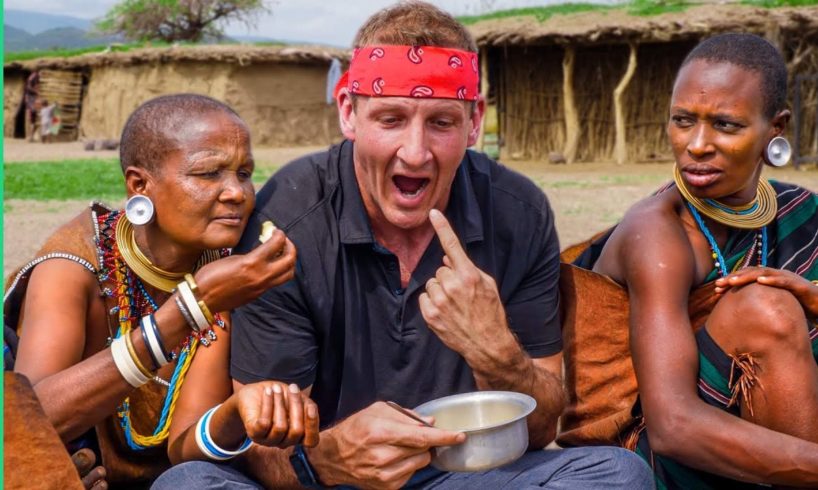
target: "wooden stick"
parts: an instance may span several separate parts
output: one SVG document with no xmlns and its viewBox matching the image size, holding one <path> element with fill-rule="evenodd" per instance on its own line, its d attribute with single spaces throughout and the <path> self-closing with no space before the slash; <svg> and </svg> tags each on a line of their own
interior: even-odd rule
<svg viewBox="0 0 818 490">
<path fill-rule="evenodd" d="M 615 116 L 616 139 L 614 152 L 616 163 L 621 165 L 625 163 L 628 157 L 624 111 L 622 103 L 622 96 L 635 72 L 637 61 L 637 47 L 634 42 L 629 43 L 630 51 L 628 65 L 625 73 L 613 93 L 613 97 Z"/>
<path fill-rule="evenodd" d="M 573 84 L 574 72 L 575 50 L 574 46 L 566 46 L 562 65 L 563 67 L 563 98 L 565 125 L 565 145 L 563 150 L 563 154 L 567 164 L 571 164 L 575 161 L 579 142 L 579 119 L 574 96 Z"/>
</svg>

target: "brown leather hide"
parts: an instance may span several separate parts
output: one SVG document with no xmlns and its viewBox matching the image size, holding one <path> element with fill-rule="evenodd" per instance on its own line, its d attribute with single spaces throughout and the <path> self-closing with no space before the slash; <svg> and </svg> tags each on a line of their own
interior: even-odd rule
<svg viewBox="0 0 818 490">
<path fill-rule="evenodd" d="M 569 401 L 561 420 L 561 432 L 556 441 L 563 446 L 592 445 L 621 445 L 622 432 L 634 422 L 631 412 L 637 398 L 638 388 L 629 348 L 629 305 L 627 291 L 607 277 L 563 262 L 560 272 L 560 286 L 566 387 Z M 692 291 L 689 301 L 689 314 L 694 330 L 702 327 L 718 298 L 713 293 L 713 283 L 708 283 Z"/>
<path fill-rule="evenodd" d="M 72 461 L 56 430 L 48 420 L 27 378 L 22 375 L 8 371 L 4 375 L 4 470 L 3 489 L 80 490 L 84 489 L 77 470 Z"/>
</svg>

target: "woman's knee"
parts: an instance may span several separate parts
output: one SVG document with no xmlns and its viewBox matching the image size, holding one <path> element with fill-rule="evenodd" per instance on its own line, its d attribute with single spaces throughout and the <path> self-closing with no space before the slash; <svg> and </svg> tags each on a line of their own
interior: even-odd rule
<svg viewBox="0 0 818 490">
<path fill-rule="evenodd" d="M 806 340 L 806 319 L 803 309 L 797 299 L 788 290 L 757 284 L 752 284 L 727 291 L 714 309 L 707 323 L 708 332 L 719 345 L 728 353 L 732 351 L 759 352 L 784 345 L 795 345 Z"/>
</svg>

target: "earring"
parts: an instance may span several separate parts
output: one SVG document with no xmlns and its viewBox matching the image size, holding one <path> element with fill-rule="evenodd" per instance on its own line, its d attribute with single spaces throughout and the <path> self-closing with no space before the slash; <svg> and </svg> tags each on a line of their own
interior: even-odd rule
<svg viewBox="0 0 818 490">
<path fill-rule="evenodd" d="M 144 225 L 148 223 L 153 219 L 154 213 L 154 205 L 148 196 L 136 194 L 127 200 L 125 207 L 126 218 L 134 225 Z"/>
<path fill-rule="evenodd" d="M 776 167 L 780 167 L 786 165 L 789 161 L 791 157 L 792 151 L 791 145 L 785 137 L 777 136 L 770 141 L 765 149 L 764 156 L 765 161 Z"/>
</svg>

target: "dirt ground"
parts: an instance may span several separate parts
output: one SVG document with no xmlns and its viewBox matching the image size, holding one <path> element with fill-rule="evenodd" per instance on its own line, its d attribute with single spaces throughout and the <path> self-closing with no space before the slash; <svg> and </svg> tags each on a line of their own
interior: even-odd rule
<svg viewBox="0 0 818 490">
<path fill-rule="evenodd" d="M 636 164 L 619 166 L 608 163 L 580 163 L 572 165 L 551 165 L 540 162 L 512 161 L 505 164 L 528 176 L 545 191 L 555 212 L 558 232 L 563 247 L 581 240 L 617 222 L 632 204 L 648 195 L 660 185 L 671 179 L 671 163 L 655 164 Z M 87 201 L 40 201 L 6 200 L 4 204 L 4 278 L 31 258 L 50 233 L 89 204 Z M 8 162 L 17 162 L 91 157 L 110 158 L 116 157 L 118 153 L 109 151 L 89 153 L 83 150 L 82 143 L 28 144 L 23 141 L 5 139 L 4 144 L 4 159 Z M 299 156 L 324 149 L 323 147 L 299 147 L 295 148 L 254 148 L 254 156 L 261 164 L 282 164 Z M 818 170 L 798 171 L 789 166 L 782 169 L 766 169 L 767 177 L 798 184 L 810 189 L 818 189 Z M 115 206 L 122 203 L 107 203 Z"/>
</svg>

